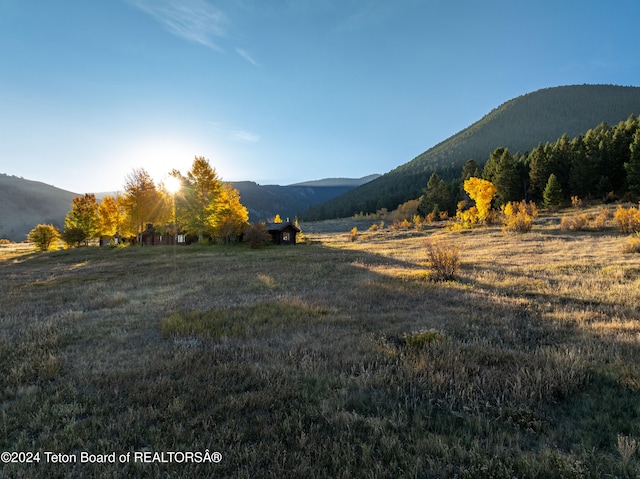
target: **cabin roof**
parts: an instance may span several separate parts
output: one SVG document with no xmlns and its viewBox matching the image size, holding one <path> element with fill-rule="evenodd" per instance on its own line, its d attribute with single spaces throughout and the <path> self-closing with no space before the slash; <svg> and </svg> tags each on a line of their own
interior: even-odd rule
<svg viewBox="0 0 640 479">
<path fill-rule="evenodd" d="M 291 222 L 282 222 L 280 223 L 267 223 L 267 227 L 268 231 L 282 231 L 288 228 L 290 228 L 297 232 L 301 232 L 301 230 Z"/>
</svg>

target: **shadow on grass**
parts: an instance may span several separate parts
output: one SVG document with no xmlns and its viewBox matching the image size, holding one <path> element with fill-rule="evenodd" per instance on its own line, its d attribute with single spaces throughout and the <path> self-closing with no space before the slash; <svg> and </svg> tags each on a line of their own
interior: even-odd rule
<svg viewBox="0 0 640 479">
<path fill-rule="evenodd" d="M 624 464 L 616 454 L 616 434 L 637 434 L 640 427 L 635 399 L 638 390 L 627 378 L 636 372 L 637 347 L 602 344 L 574 322 L 553 320 L 544 304 L 559 304 L 553 293 L 525 294 L 477 281 L 465 270 L 464 280 L 432 284 L 416 273 L 421 265 L 372 251 L 328 248 L 318 244 L 257 251 L 217 248 L 167 250 L 151 248 L 105 252 L 77 251 L 0 267 L 0 285 L 11 293 L 1 303 L 0 323 L 11 326 L 16 320 L 31 324 L 32 333 L 3 337 L 3 357 L 12 358 L 3 372 L 13 376 L 12 391 L 3 401 L 0 422 L 3 450 L 38 449 L 72 454 L 138 451 L 221 451 L 221 464 L 190 463 L 47 465 L 29 469 L 9 464 L 8 474 L 36 477 L 139 475 L 150 477 L 191 477 L 206 474 L 241 477 L 597 477 L 607 474 L 623 476 L 635 473 L 635 460 Z M 57 339 L 48 348 L 60 366 L 50 376 L 18 375 L 21 365 L 42 357 L 33 335 L 45 322 L 64 316 Z M 46 288 L 24 289 L 39 276 L 52 274 L 57 280 Z M 163 319 L 184 319 L 187 325 L 161 332 Z M 631 374 L 615 373 L 622 366 L 630 368 Z M 28 297 L 39 305 L 37 311 L 29 307 Z"/>
</svg>

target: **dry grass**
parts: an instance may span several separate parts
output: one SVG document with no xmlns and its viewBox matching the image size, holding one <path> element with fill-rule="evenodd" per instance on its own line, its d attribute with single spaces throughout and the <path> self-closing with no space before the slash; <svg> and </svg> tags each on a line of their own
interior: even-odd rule
<svg viewBox="0 0 640 479">
<path fill-rule="evenodd" d="M 454 477 L 636 477 L 639 471 L 632 437 L 639 435 L 638 393 L 640 389 L 640 282 L 637 255 L 621 253 L 626 237 L 614 232 L 567 232 L 548 224 L 520 237 L 508 236 L 495 227 L 468 231 L 369 231 L 367 239 L 351 242 L 348 228 L 336 234 L 307 233 L 311 244 L 255 250 L 237 247 L 90 248 L 37 254 L 3 255 L 0 262 L 0 428 L 1 450 L 104 453 L 138 451 L 220 451 L 224 458 L 220 464 L 8 464 L 0 473 L 10 477 Z M 460 252 L 460 268 L 454 281 L 435 283 L 427 279 L 425 239 L 453 243 Z"/>
</svg>

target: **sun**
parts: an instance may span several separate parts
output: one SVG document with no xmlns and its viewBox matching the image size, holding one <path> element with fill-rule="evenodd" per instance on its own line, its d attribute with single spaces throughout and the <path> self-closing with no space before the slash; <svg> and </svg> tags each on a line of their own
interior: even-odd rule
<svg viewBox="0 0 640 479">
<path fill-rule="evenodd" d="M 164 186 L 169 193 L 173 195 L 179 191 L 181 187 L 181 183 L 179 179 L 173 176 L 168 176 L 163 182 Z"/>
</svg>

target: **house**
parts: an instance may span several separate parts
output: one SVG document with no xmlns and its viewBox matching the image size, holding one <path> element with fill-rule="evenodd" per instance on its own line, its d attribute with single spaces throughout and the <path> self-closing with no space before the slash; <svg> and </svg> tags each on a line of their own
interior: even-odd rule
<svg viewBox="0 0 640 479">
<path fill-rule="evenodd" d="M 150 223 L 146 225 L 146 230 L 139 234 L 141 245 L 175 245 L 177 239 L 177 244 L 186 244 L 184 232 L 177 235 L 167 232 L 160 232 Z"/>
<path fill-rule="evenodd" d="M 285 222 L 277 223 L 269 223 L 266 225 L 269 233 L 271 234 L 273 243 L 280 245 L 296 245 L 296 235 L 302 231 L 297 226 L 289 221 Z"/>
</svg>

